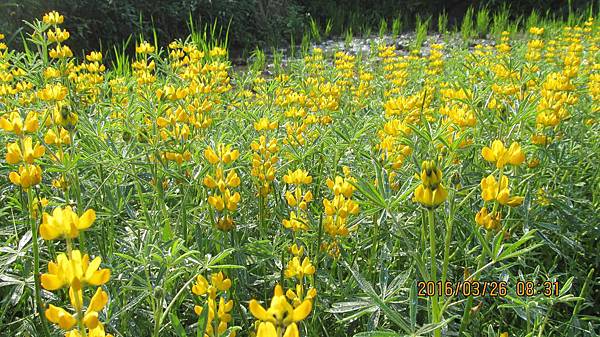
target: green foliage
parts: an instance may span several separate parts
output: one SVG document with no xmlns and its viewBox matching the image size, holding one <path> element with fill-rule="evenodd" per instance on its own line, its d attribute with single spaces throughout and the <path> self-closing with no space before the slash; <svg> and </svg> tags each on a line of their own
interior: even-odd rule
<svg viewBox="0 0 600 337">
<path fill-rule="evenodd" d="M 379 27 L 379 37 L 382 38 L 383 38 L 386 33 L 387 33 L 388 29 L 388 25 L 387 20 L 383 19 L 381 19 Z"/>
<path fill-rule="evenodd" d="M 402 29 L 402 20 L 400 16 L 393 18 L 392 27 L 392 37 L 396 38 L 401 31 Z"/>
<path fill-rule="evenodd" d="M 485 37 L 485 36 L 488 32 L 488 28 L 490 23 L 489 10 L 485 7 L 480 9 L 477 13 L 476 18 L 476 30 L 479 37 Z"/>
<path fill-rule="evenodd" d="M 491 34 L 494 38 L 499 39 L 502 32 L 508 29 L 509 22 L 510 12 L 509 6 L 503 5 L 500 9 L 493 14 L 492 25 L 490 31 Z"/>
<path fill-rule="evenodd" d="M 428 17 L 424 22 L 421 17 L 417 16 L 416 20 L 415 37 L 411 50 L 416 51 L 420 50 L 427 37 L 429 26 L 432 17 Z"/>
<path fill-rule="evenodd" d="M 446 11 L 444 11 L 438 15 L 438 22 L 437 27 L 438 31 L 440 34 L 444 34 L 447 33 L 448 25 L 448 15 Z"/>
<path fill-rule="evenodd" d="M 468 7 L 465 14 L 462 19 L 462 22 L 460 28 L 460 33 L 463 40 L 463 41 L 467 41 L 471 39 L 474 35 L 474 31 L 473 14 L 474 10 L 473 7 Z"/>
</svg>

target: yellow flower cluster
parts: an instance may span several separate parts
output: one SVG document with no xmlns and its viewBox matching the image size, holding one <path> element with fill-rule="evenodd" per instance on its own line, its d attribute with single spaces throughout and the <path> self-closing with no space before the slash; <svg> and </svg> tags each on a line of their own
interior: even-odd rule
<svg viewBox="0 0 600 337">
<path fill-rule="evenodd" d="M 432 76 L 431 79 L 436 80 L 441 77 L 435 75 L 439 75 L 443 70 L 443 45 L 439 44 L 431 44 L 431 50 L 430 54 L 428 58 L 428 62 L 426 72 L 427 75 Z"/>
<path fill-rule="evenodd" d="M 196 295 L 205 298 L 205 302 L 204 306 L 208 309 L 206 329 L 203 333 L 203 337 L 209 337 L 222 336 L 227 329 L 232 320 L 231 312 L 233 308 L 234 304 L 233 300 L 229 299 L 229 290 L 232 284 L 231 280 L 225 276 L 223 272 L 211 273 L 210 282 L 202 275 L 197 275 L 196 282 L 192 287 L 192 292 Z M 200 305 L 195 305 L 194 310 L 197 315 L 203 315 L 204 307 Z M 232 331 L 228 337 L 236 337 L 236 331 Z"/>
<path fill-rule="evenodd" d="M 299 337 L 299 331 L 297 323 L 305 319 L 310 313 L 312 309 L 312 299 L 304 299 L 300 304 L 295 307 L 288 302 L 282 287 L 278 284 L 275 288 L 274 293 L 269 307 L 267 310 L 254 299 L 250 300 L 249 307 L 250 311 L 255 318 L 259 321 L 257 325 L 256 337 L 277 337 L 281 336 L 290 337 Z"/>
<path fill-rule="evenodd" d="M 507 164 L 515 166 L 522 164 L 525 160 L 525 156 L 522 151 L 521 147 L 517 142 L 513 142 L 508 150 L 500 140 L 494 140 L 491 147 L 486 146 L 482 149 L 481 154 L 484 159 L 489 162 L 495 163 L 497 168 L 501 169 Z"/>
<path fill-rule="evenodd" d="M 102 260 L 99 256 L 91 260 L 88 254 L 84 254 L 78 250 L 71 250 L 72 240 L 78 237 L 81 231 L 89 228 L 96 219 L 95 211 L 91 209 L 86 210 L 80 217 L 74 212 L 71 207 L 56 207 L 51 215 L 45 212 L 39 231 L 43 239 L 48 240 L 67 239 L 67 253 L 59 253 L 54 261 L 49 261 L 47 273 L 41 275 L 41 286 L 48 291 L 57 291 L 63 288 L 67 288 L 71 306 L 73 308 L 74 314 L 61 307 L 50 304 L 45 311 L 45 316 L 48 320 L 66 331 L 65 337 L 108 337 L 113 335 L 105 333 L 104 327 L 99 318 L 99 314 L 108 303 L 108 294 L 100 287 L 110 280 L 111 273 L 109 269 L 100 269 Z M 97 287 L 85 308 L 85 286 Z"/>
<path fill-rule="evenodd" d="M 351 184 L 356 180 L 350 176 L 350 171 L 348 167 L 344 166 L 344 177 L 336 176 L 334 180 L 327 179 L 326 183 L 333 196 L 332 200 L 325 198 L 323 201 L 325 216 L 323 223 L 324 232 L 330 237 L 331 243 L 323 243 L 322 248 L 326 249 L 331 256 L 338 257 L 339 253 L 338 238 L 345 237 L 349 235 L 350 230 L 355 230 L 357 227 L 347 228 L 349 216 L 358 214 L 359 210 L 358 204 L 352 200 L 352 196 L 356 188 Z"/>
<path fill-rule="evenodd" d="M 279 159 L 277 155 L 280 148 L 276 138 L 269 135 L 269 131 L 277 130 L 278 124 L 275 120 L 270 122 L 268 118 L 264 117 L 254 123 L 254 129 L 260 133 L 259 138 L 251 143 L 251 148 L 253 152 L 252 157 L 252 167 L 250 172 L 252 176 L 257 178 L 257 183 L 258 195 L 264 198 L 272 191 L 272 183 L 275 178 L 276 170 L 276 165 Z"/>
<path fill-rule="evenodd" d="M 38 116 L 37 112 L 29 112 L 24 121 L 18 111 L 13 111 L 6 117 L 0 117 L 0 128 L 15 135 L 18 139 L 12 143 L 7 143 L 7 152 L 5 158 L 8 164 L 19 165 L 18 171 L 9 172 L 9 179 L 12 183 L 25 189 L 27 189 L 40 183 L 42 176 L 42 168 L 35 163 L 45 154 L 45 148 L 37 142 L 34 144 L 31 136 L 25 136 L 25 133 L 33 133 L 37 131 L 39 127 Z"/>
<path fill-rule="evenodd" d="M 414 193 L 414 201 L 419 203 L 428 208 L 434 208 L 440 205 L 447 199 L 448 193 L 442 182 L 442 172 L 436 165 L 434 161 L 423 161 L 422 166 L 422 170 L 420 175 L 421 183 L 416 189 Z"/>
<path fill-rule="evenodd" d="M 287 267 L 284 272 L 284 277 L 297 281 L 293 290 L 291 288 L 286 291 L 285 295 L 291 302 L 293 308 L 299 308 L 305 301 L 309 301 L 312 303 L 317 294 L 317 290 L 313 287 L 309 287 L 309 283 L 313 283 L 315 279 L 312 278 L 316 271 L 315 267 L 311 262 L 308 256 L 304 256 L 304 247 L 294 244 L 288 249 L 292 256 L 291 260 L 288 262 Z M 309 276 L 311 281 L 307 280 Z"/>
<path fill-rule="evenodd" d="M 146 41 L 141 41 L 136 47 L 136 53 L 138 57 L 136 61 L 132 63 L 133 73 L 137 80 L 137 86 L 144 87 L 153 83 L 156 81 L 156 77 L 154 73 L 156 66 L 155 61 L 150 58 L 149 54 L 154 52 L 155 48 Z"/>
<path fill-rule="evenodd" d="M 499 181 L 492 174 L 482 179 L 480 184 L 481 190 L 481 196 L 484 202 L 494 202 L 493 208 L 490 213 L 485 204 L 476 215 L 475 219 L 477 224 L 488 230 L 492 230 L 500 228 L 500 223 L 502 218 L 502 214 L 499 207 L 504 205 L 514 207 L 521 205 L 524 198 L 519 196 L 511 196 L 508 177 L 503 172 L 506 165 L 518 166 L 525 161 L 525 156 L 519 144 L 514 141 L 507 150 L 501 140 L 495 140 L 490 147 L 484 147 L 481 153 L 483 158 L 487 161 L 495 164 L 497 169 L 499 169 Z"/>
<path fill-rule="evenodd" d="M 293 172 L 288 169 L 288 174 L 284 175 L 283 180 L 288 185 L 288 189 L 284 195 L 289 206 L 294 209 L 290 212 L 289 219 L 283 219 L 283 226 L 294 231 L 304 230 L 308 230 L 308 221 L 306 216 L 309 203 L 313 201 L 313 195 L 311 191 L 304 192 L 301 185 L 307 185 L 312 182 L 312 178 L 306 170 L 298 169 Z"/>
<path fill-rule="evenodd" d="M 49 30 L 46 35 L 49 42 L 56 43 L 55 47 L 49 50 L 49 56 L 54 59 L 63 59 L 73 57 L 73 54 L 71 50 L 67 45 L 63 45 L 62 42 L 66 41 L 70 37 L 70 33 L 68 31 L 60 29 L 58 26 L 64 22 L 64 17 L 57 12 L 53 11 L 48 13 L 43 16 L 43 22 L 50 25 L 54 27 L 54 30 Z"/>
<path fill-rule="evenodd" d="M 231 214 L 237 210 L 241 197 L 239 192 L 232 192 L 232 188 L 237 188 L 241 182 L 239 177 L 233 168 L 226 169 L 226 167 L 235 161 L 239 156 L 239 150 L 232 150 L 231 145 L 219 144 L 215 151 L 212 147 L 207 147 L 204 152 L 205 157 L 212 166 L 212 173 L 207 174 L 204 178 L 203 183 L 207 188 L 211 189 L 211 193 L 208 197 L 208 203 L 217 211 L 216 220 L 216 227 L 223 231 L 229 231 L 233 229 L 234 223 Z"/>
</svg>

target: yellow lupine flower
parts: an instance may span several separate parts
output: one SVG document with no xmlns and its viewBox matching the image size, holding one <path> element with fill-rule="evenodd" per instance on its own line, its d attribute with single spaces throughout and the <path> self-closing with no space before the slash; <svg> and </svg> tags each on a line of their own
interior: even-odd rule
<svg viewBox="0 0 600 337">
<path fill-rule="evenodd" d="M 84 230 L 90 227 L 96 218 L 95 210 L 91 209 L 86 210 L 80 217 L 74 212 L 70 206 L 66 206 L 65 208 L 58 207 L 53 210 L 52 215 L 45 212 L 43 214 L 43 220 L 40 229 L 40 234 L 44 240 L 53 240 L 63 238 L 70 238 L 70 239 L 78 237 L 80 230 Z"/>
<path fill-rule="evenodd" d="M 73 54 L 70 48 L 66 45 L 59 45 L 49 51 L 49 56 L 52 58 L 59 59 L 71 57 L 73 56 Z"/>
<path fill-rule="evenodd" d="M 61 15 L 56 11 L 52 11 L 43 15 L 43 22 L 47 24 L 53 24 L 51 25 L 62 24 L 64 21 L 64 17 Z"/>
<path fill-rule="evenodd" d="M 233 308 L 233 300 L 230 300 L 226 302 L 225 301 L 223 297 L 220 297 L 217 315 L 218 315 L 219 320 L 222 322 L 227 323 L 231 322 L 232 318 L 231 314 L 229 314 Z"/>
<path fill-rule="evenodd" d="M 256 131 L 268 130 L 272 130 L 276 129 L 278 126 L 277 120 L 272 122 L 268 120 L 270 119 L 263 117 L 253 124 Z"/>
<path fill-rule="evenodd" d="M 43 156 L 45 152 L 45 148 L 38 143 L 33 147 L 33 142 L 31 137 L 27 137 L 23 139 L 23 151 L 21 151 L 21 147 L 19 146 L 18 142 L 12 143 L 7 143 L 7 148 L 6 161 L 10 164 L 16 164 L 23 161 L 29 164 L 33 164 L 34 160 L 39 158 Z"/>
<path fill-rule="evenodd" d="M 146 41 L 142 41 L 139 45 L 136 46 L 136 53 L 139 54 L 146 54 L 153 53 L 155 50 L 155 48 Z"/>
<path fill-rule="evenodd" d="M 524 198 L 519 196 L 510 197 L 510 190 L 508 186 L 509 181 L 507 176 L 502 175 L 499 183 L 492 174 L 487 177 L 482 179 L 480 184 L 482 191 L 482 200 L 487 201 L 497 200 L 500 204 L 509 206 L 513 207 L 518 206 L 523 202 Z"/>
<path fill-rule="evenodd" d="M 355 190 L 355 187 L 351 184 L 349 179 L 345 179 L 339 176 L 335 176 L 335 180 L 327 179 L 326 184 L 331 191 L 336 195 L 342 194 L 345 198 L 350 198 Z"/>
<path fill-rule="evenodd" d="M 293 172 L 289 170 L 288 169 L 288 174 L 284 175 L 283 179 L 285 183 L 290 184 L 298 185 L 305 184 L 309 184 L 312 182 L 312 178 L 308 173 L 307 171 L 300 169 L 298 169 Z"/>
<path fill-rule="evenodd" d="M 211 284 L 215 287 L 220 291 L 228 291 L 232 284 L 230 279 L 225 276 L 223 272 L 219 272 L 211 275 Z"/>
<path fill-rule="evenodd" d="M 98 321 L 98 325 L 94 328 L 88 328 L 86 333 L 87 337 L 113 337 L 113 335 L 111 334 L 107 334 L 104 329 L 104 326 L 100 323 Z M 65 337 L 82 337 L 81 333 L 78 329 L 74 329 L 70 331 L 68 331 L 65 335 Z"/>
<path fill-rule="evenodd" d="M 287 267 L 285 271 L 285 277 L 290 278 L 296 277 L 300 280 L 306 275 L 313 275 L 316 270 L 314 266 L 308 257 L 305 257 L 300 264 L 300 257 L 294 256 L 288 263 Z"/>
<path fill-rule="evenodd" d="M 202 275 L 198 275 L 196 279 L 196 283 L 192 286 L 192 292 L 197 295 L 200 296 L 204 295 L 208 292 L 209 284 L 205 277 Z"/>
<path fill-rule="evenodd" d="M 48 41 L 53 42 L 62 42 L 66 40 L 70 37 L 70 33 L 69 32 L 65 30 L 61 30 L 61 29 L 57 27 L 54 31 L 50 30 L 47 32 L 48 40 Z"/>
<path fill-rule="evenodd" d="M 299 332 L 297 322 L 304 320 L 309 315 L 312 308 L 312 300 L 304 300 L 299 306 L 295 308 L 288 302 L 281 286 L 277 284 L 270 305 L 267 310 L 254 299 L 250 300 L 249 307 L 250 311 L 254 317 L 261 321 L 257 327 L 256 337 L 275 337 L 279 336 L 292 337 L 299 337 Z"/>
<path fill-rule="evenodd" d="M 58 325 L 63 329 L 67 330 L 72 328 L 76 323 L 77 321 L 75 317 L 62 308 L 54 306 L 55 305 L 50 304 L 48 308 L 45 311 L 45 316 L 49 321 Z"/>
<path fill-rule="evenodd" d="M 501 218 L 501 213 L 497 211 L 498 212 L 488 213 L 487 207 L 482 207 L 480 211 L 476 215 L 475 219 L 477 224 L 483 227 L 488 230 L 497 229 L 499 226 Z"/>
<path fill-rule="evenodd" d="M 8 164 L 16 164 L 20 162 L 21 162 L 22 156 L 21 149 L 18 143 L 16 142 L 14 143 L 8 143 L 7 146 L 7 152 L 5 158 Z"/>
<path fill-rule="evenodd" d="M 317 295 L 317 290 L 314 288 L 310 288 L 304 295 L 304 288 L 302 284 L 296 284 L 296 292 L 289 288 L 286 292 L 286 297 L 291 300 L 294 307 L 297 307 L 302 304 L 303 300 L 308 300 L 312 301 Z"/>
<path fill-rule="evenodd" d="M 302 230 L 306 230 L 308 229 L 308 225 L 306 224 L 306 220 L 300 217 L 299 218 L 293 210 L 291 213 L 290 211 L 290 218 L 288 219 L 284 219 L 283 222 L 283 226 L 286 228 L 292 229 L 293 231 Z"/>
<path fill-rule="evenodd" d="M 39 126 L 38 121 L 38 114 L 32 111 L 27 114 L 25 121 L 23 121 L 20 114 L 18 111 L 12 111 L 8 116 L 8 118 L 4 117 L 0 117 L 0 128 L 8 132 L 12 132 L 19 136 L 23 131 L 30 132 L 36 132 Z"/>
<path fill-rule="evenodd" d="M 505 148 L 503 143 L 499 140 L 494 140 L 491 148 L 487 146 L 483 148 L 481 153 L 484 159 L 487 161 L 496 163 L 497 168 L 503 168 L 507 164 L 515 165 L 520 165 L 525 160 L 525 156 L 521 149 L 520 145 L 514 141 L 508 149 Z"/>
<path fill-rule="evenodd" d="M 58 135 L 53 131 L 55 130 L 50 129 L 47 131 L 44 137 L 44 142 L 50 145 L 56 144 L 57 145 L 66 144 L 70 144 L 70 141 L 71 142 L 69 133 L 66 129 L 62 128 L 61 127 Z"/>
<path fill-rule="evenodd" d="M 95 286 L 99 286 L 105 283 L 109 280 L 111 273 L 109 269 L 99 269 L 102 259 L 98 256 L 90 262 L 87 254 L 82 256 L 80 250 L 72 250 L 70 258 L 64 253 L 58 254 L 56 262 L 52 261 L 48 263 L 48 273 L 42 274 L 41 279 L 41 284 L 43 288 L 50 291 L 59 289 L 66 286 L 72 287 L 73 285 L 78 290 L 87 284 Z"/>
<path fill-rule="evenodd" d="M 27 189 L 32 186 L 39 184 L 41 180 L 42 171 L 40 166 L 36 165 L 21 165 L 18 172 L 11 172 L 9 175 L 9 179 L 14 185 L 20 186 L 24 189 Z"/>
<path fill-rule="evenodd" d="M 68 93 L 68 91 L 66 87 L 59 83 L 60 84 L 47 84 L 43 89 L 38 92 L 38 97 L 45 101 L 59 101 L 64 99 Z"/>
<path fill-rule="evenodd" d="M 289 249 L 290 253 L 291 253 L 295 256 L 302 256 L 304 252 L 304 247 L 302 246 L 298 247 L 298 245 L 294 243 Z"/>
<path fill-rule="evenodd" d="M 219 144 L 216 151 L 209 147 L 205 148 L 204 154 L 206 158 L 210 163 L 214 165 L 220 162 L 227 164 L 236 160 L 239 156 L 239 150 L 231 150 L 231 145 L 227 145 Z"/>
<path fill-rule="evenodd" d="M 436 167 L 435 163 L 432 161 L 424 161 L 422 164 L 422 170 L 420 176 L 421 180 L 421 184 L 416 187 L 414 194 L 414 200 L 426 207 L 436 207 L 445 201 L 447 198 L 448 193 L 441 181 L 442 177 L 442 173 L 440 169 Z"/>
</svg>

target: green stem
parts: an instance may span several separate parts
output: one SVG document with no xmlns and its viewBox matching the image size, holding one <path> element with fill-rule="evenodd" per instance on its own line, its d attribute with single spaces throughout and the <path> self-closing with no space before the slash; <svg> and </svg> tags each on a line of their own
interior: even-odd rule
<svg viewBox="0 0 600 337">
<path fill-rule="evenodd" d="M 453 223 L 454 215 L 454 192 L 452 192 L 449 198 L 450 202 L 450 211 L 446 225 L 446 234 L 444 244 L 444 257 L 442 269 L 442 274 L 441 279 L 442 285 L 446 283 L 447 278 L 447 274 L 449 262 L 450 252 L 450 246 L 452 238 Z"/>
<path fill-rule="evenodd" d="M 459 331 L 459 335 L 461 335 L 466 327 L 470 319 L 471 310 L 473 302 L 473 296 L 469 296 L 464 310 Z M 484 264 L 486 257 L 486 252 L 482 246 L 482 251 L 479 257 L 478 264 L 476 272 L 479 272 L 482 268 Z M 493 236 L 492 231 L 487 231 L 485 238 L 485 240 L 489 242 Z M 477 281 L 477 276 L 473 275 L 472 281 Z"/>
<path fill-rule="evenodd" d="M 436 248 L 435 229 L 435 225 L 434 212 L 432 208 L 427 210 L 428 215 L 429 229 L 430 246 L 431 274 L 432 281 L 437 285 L 437 273 Z M 432 297 L 432 320 L 434 324 L 440 323 L 439 306 L 439 301 L 438 294 L 434 293 Z M 438 328 L 434 330 L 434 337 L 441 337 L 441 330 Z"/>
<path fill-rule="evenodd" d="M 39 257 L 38 235 L 37 220 L 33 216 L 33 197 L 32 193 L 31 188 L 27 188 L 28 206 L 29 212 L 28 216 L 30 220 L 31 229 L 32 233 L 32 246 L 34 262 L 34 287 L 35 297 L 37 312 L 40 317 L 40 320 L 42 324 L 42 328 L 44 335 L 48 337 L 50 336 L 46 319 L 43 313 L 44 312 L 42 304 L 41 293 L 40 271 L 39 264 L 40 264 Z"/>
</svg>

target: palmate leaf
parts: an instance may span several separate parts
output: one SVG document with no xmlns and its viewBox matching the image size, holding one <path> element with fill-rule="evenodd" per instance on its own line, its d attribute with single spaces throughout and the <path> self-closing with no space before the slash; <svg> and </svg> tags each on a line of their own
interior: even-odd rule
<svg viewBox="0 0 600 337">
<path fill-rule="evenodd" d="M 409 325 L 401 315 L 387 304 L 385 302 L 375 291 L 369 282 L 362 276 L 358 270 L 358 266 L 351 267 L 348 263 L 344 261 L 343 263 L 346 267 L 349 270 L 363 292 L 370 297 L 373 301 L 385 315 L 389 319 L 399 327 L 405 332 L 410 332 L 410 328 Z"/>
</svg>

